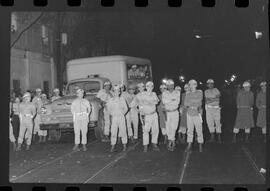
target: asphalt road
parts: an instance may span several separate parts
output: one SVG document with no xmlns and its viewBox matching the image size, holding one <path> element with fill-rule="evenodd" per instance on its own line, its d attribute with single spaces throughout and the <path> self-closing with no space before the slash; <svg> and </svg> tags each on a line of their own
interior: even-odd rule
<svg viewBox="0 0 270 191">
<path fill-rule="evenodd" d="M 73 136 L 67 134 L 60 143 L 33 144 L 30 151 L 25 151 L 15 152 L 10 149 L 10 181 L 17 183 L 112 183 L 139 183 L 146 184 L 150 183 L 165 184 L 186 184 L 184 183 L 200 184 L 263 184 L 265 180 L 265 175 L 259 172 L 260 168 L 265 168 L 266 147 L 262 140 L 259 127 L 252 130 L 251 142 L 247 145 L 241 141 L 241 134 L 239 137 L 239 142 L 235 144 L 231 144 L 231 135 L 228 126 L 223 135 L 224 144 L 212 143 L 207 142 L 208 137 L 207 128 L 205 128 L 205 141 L 203 154 L 198 152 L 198 145 L 194 144 L 191 152 L 184 152 L 185 145 L 178 145 L 174 152 L 167 151 L 165 145 L 160 145 L 161 150 L 158 152 L 150 150 L 147 154 L 142 152 L 142 144 L 141 140 L 133 144 L 129 144 L 127 152 L 121 152 L 121 144 L 117 145 L 118 152 L 114 153 L 109 153 L 110 147 L 109 143 L 102 143 L 90 138 L 87 152 L 80 151 L 76 152 L 72 151 Z"/>
</svg>

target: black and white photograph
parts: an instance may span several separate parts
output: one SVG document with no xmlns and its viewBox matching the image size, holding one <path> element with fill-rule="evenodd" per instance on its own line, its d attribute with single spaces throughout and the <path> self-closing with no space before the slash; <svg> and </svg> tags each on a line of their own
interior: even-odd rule
<svg viewBox="0 0 270 191">
<path fill-rule="evenodd" d="M 129 184 L 266 184 L 266 169 L 267 116 L 266 112 L 267 70 L 269 63 L 268 4 L 266 0 L 250 1 L 249 7 L 245 8 L 232 7 L 233 1 L 218 1 L 216 8 L 202 8 L 199 1 L 183 1 L 181 8 L 167 8 L 163 10 L 141 11 L 116 11 L 106 10 L 77 12 L 65 11 L 13 11 L 10 16 L 10 83 L 9 112 L 9 153 L 1 153 L 9 156 L 9 183 Z"/>
</svg>

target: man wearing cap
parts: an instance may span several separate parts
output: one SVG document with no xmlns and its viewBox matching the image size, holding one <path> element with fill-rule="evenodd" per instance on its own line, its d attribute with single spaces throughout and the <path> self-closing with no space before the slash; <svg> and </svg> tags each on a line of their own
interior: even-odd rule
<svg viewBox="0 0 270 191">
<path fill-rule="evenodd" d="M 137 86 L 139 92 L 137 93 L 135 97 L 130 104 L 131 109 L 132 108 L 134 108 L 138 109 L 139 114 L 139 118 L 142 126 L 143 127 L 145 123 L 145 117 L 142 111 L 142 103 L 143 95 L 145 92 L 145 87 L 144 83 L 138 83 Z"/>
<path fill-rule="evenodd" d="M 123 146 L 123 151 L 126 151 L 127 145 L 127 130 L 125 120 L 125 116 L 128 111 L 127 103 L 126 102 L 124 98 L 120 96 L 120 86 L 118 85 L 114 85 L 113 88 L 113 97 L 108 100 L 107 104 L 108 112 L 111 117 L 112 121 L 111 128 L 111 152 L 115 152 L 115 147 L 117 140 L 117 136 L 121 137 L 122 142 Z M 118 133 L 118 129 L 119 131 L 119 135 L 117 135 Z"/>
<path fill-rule="evenodd" d="M 56 87 L 53 91 L 53 97 L 52 95 L 51 100 L 52 102 L 57 99 L 61 98 L 59 89 L 57 88 Z"/>
<path fill-rule="evenodd" d="M 189 91 L 189 85 L 187 84 L 185 84 L 184 87 L 185 92 L 181 95 L 182 97 L 180 107 L 179 109 L 181 118 L 180 122 L 180 126 L 178 132 L 178 139 L 180 142 L 181 143 L 185 143 L 186 139 L 187 123 L 187 107 L 185 106 L 184 105 L 186 93 Z"/>
<path fill-rule="evenodd" d="M 237 107 L 237 113 L 235 125 L 233 131 L 233 141 L 235 144 L 236 140 L 236 136 L 239 132 L 239 129 L 244 129 L 245 131 L 245 142 L 249 142 L 250 128 L 255 126 L 254 125 L 253 114 L 254 96 L 253 92 L 250 91 L 251 86 L 250 82 L 246 81 L 243 84 L 244 90 L 240 90 L 237 95 L 236 101 Z"/>
<path fill-rule="evenodd" d="M 164 138 L 163 144 L 167 144 L 168 138 L 166 131 L 166 127 L 165 123 L 167 115 L 166 117 L 166 114 L 165 107 L 162 101 L 160 101 L 157 107 L 158 114 L 159 118 L 159 126 L 161 130 L 162 134 Z M 162 94 L 167 88 L 165 84 L 161 84 L 160 87 L 160 94 L 158 96 L 159 100 L 162 100 Z"/>
<path fill-rule="evenodd" d="M 139 70 L 137 69 L 137 65 L 132 65 L 132 66 L 130 70 L 128 70 L 128 79 L 136 79 L 139 75 Z"/>
<path fill-rule="evenodd" d="M 40 116 L 41 112 L 41 108 L 43 104 L 41 98 L 41 94 L 42 92 L 40 88 L 38 88 L 35 90 L 36 94 L 33 99 L 32 102 L 35 105 L 36 109 L 36 115 L 34 119 L 34 130 L 33 135 L 34 133 L 34 139 L 33 137 L 34 141 L 36 138 L 36 134 L 38 134 L 39 138 L 39 143 L 43 142 L 43 135 L 44 137 L 43 131 L 40 131 L 40 123 L 41 121 Z"/>
<path fill-rule="evenodd" d="M 181 94 L 179 90 L 175 90 L 174 87 L 174 81 L 170 79 L 168 79 L 166 85 L 168 90 L 164 91 L 162 94 L 162 101 L 165 107 L 166 115 L 167 115 L 166 126 L 166 131 L 168 138 L 169 141 L 168 146 L 168 150 L 170 151 L 174 151 L 175 147 L 175 134 L 178 126 L 179 120 L 179 113 L 178 109 L 180 101 L 180 96 Z"/>
<path fill-rule="evenodd" d="M 77 93 L 77 97 L 72 103 L 71 108 L 71 112 L 73 115 L 74 130 L 75 144 L 73 148 L 74 151 L 79 151 L 79 144 L 81 143 L 83 147 L 83 151 L 85 151 L 87 150 L 86 146 L 87 142 L 87 137 L 89 118 L 89 113 L 90 115 L 92 109 L 90 104 L 88 100 L 84 98 L 84 91 L 83 89 L 79 89 L 75 92 Z M 80 142 L 80 134 L 82 138 Z"/>
<path fill-rule="evenodd" d="M 103 107 L 104 122 L 104 131 L 105 139 L 101 141 L 109 142 L 110 140 L 109 141 L 110 125 L 111 127 L 110 117 L 107 108 L 106 104 L 109 99 L 110 98 L 112 97 L 111 88 L 111 83 L 110 81 L 106 81 L 105 83 L 104 81 L 104 89 L 101 89 L 98 93 L 96 97 L 99 98 Z"/>
<path fill-rule="evenodd" d="M 221 132 L 220 113 L 221 109 L 219 104 L 220 102 L 220 95 L 221 95 L 218 89 L 216 88 L 214 88 L 214 80 L 212 79 L 208 79 L 207 82 L 208 89 L 204 91 L 205 99 L 205 106 L 207 123 L 211 137 L 209 142 L 213 142 L 215 138 L 215 131 L 217 134 L 218 138 L 218 142 L 221 143 Z"/>
<path fill-rule="evenodd" d="M 262 133 L 264 136 L 264 142 L 266 142 L 266 93 L 267 85 L 266 81 L 264 81 L 260 83 L 261 91 L 257 94 L 256 101 L 256 106 L 258 109 L 258 114 L 256 124 L 257 126 L 262 128 Z"/>
<path fill-rule="evenodd" d="M 158 116 L 156 110 L 156 105 L 158 104 L 159 100 L 155 92 L 153 92 L 154 85 L 153 82 L 149 81 L 146 84 L 146 91 L 142 94 L 142 98 L 140 102 L 140 112 L 145 116 L 143 130 L 143 140 L 144 152 L 147 152 L 148 148 L 149 140 L 149 134 L 151 130 L 152 140 L 151 140 L 153 148 L 154 151 L 159 151 L 159 149 L 157 145 L 158 141 L 159 128 L 158 123 Z"/>
<path fill-rule="evenodd" d="M 130 109 L 126 115 L 126 122 L 127 126 L 128 134 L 129 137 L 132 142 L 137 140 L 138 138 L 138 109 L 135 107 L 131 107 L 131 104 L 134 99 L 136 95 L 135 94 L 136 87 L 134 84 L 130 84 L 129 83 L 127 92 L 122 93 L 121 96 L 126 100 L 127 104 Z M 132 128 L 133 126 L 133 130 Z"/>
<path fill-rule="evenodd" d="M 190 150 L 192 145 L 193 139 L 194 125 L 197 135 L 197 140 L 199 144 L 199 151 L 202 152 L 202 145 L 204 141 L 203 137 L 202 126 L 202 105 L 203 93 L 201 90 L 197 90 L 197 81 L 192 79 L 189 82 L 190 91 L 187 92 L 185 98 L 184 106 L 187 107 L 187 139 L 188 145 L 186 149 L 186 152 Z"/>
<path fill-rule="evenodd" d="M 34 104 L 30 102 L 31 98 L 31 94 L 28 92 L 26 92 L 23 96 L 23 102 L 21 103 L 20 104 L 19 110 L 20 126 L 18 141 L 17 151 L 19 151 L 21 150 L 21 146 L 24 139 L 28 139 L 26 141 L 26 150 L 29 150 L 30 148 L 32 138 L 33 124 L 33 119 L 36 114 L 36 108 Z"/>
</svg>

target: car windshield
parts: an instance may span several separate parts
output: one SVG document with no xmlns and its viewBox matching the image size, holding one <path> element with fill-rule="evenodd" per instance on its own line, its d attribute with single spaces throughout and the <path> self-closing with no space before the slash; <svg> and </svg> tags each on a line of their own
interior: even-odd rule
<svg viewBox="0 0 270 191">
<path fill-rule="evenodd" d="M 101 86 L 100 82 L 98 81 L 82 81 L 78 82 L 71 83 L 68 85 L 67 92 L 69 94 L 75 94 L 78 88 L 80 88 L 84 90 L 86 94 L 87 93 L 96 93 L 100 90 Z"/>
<path fill-rule="evenodd" d="M 151 80 L 152 76 L 151 77 L 151 72 L 150 65 L 144 64 L 137 65 L 133 64 L 127 64 L 127 76 L 128 80 L 145 80 L 143 81 Z"/>
</svg>

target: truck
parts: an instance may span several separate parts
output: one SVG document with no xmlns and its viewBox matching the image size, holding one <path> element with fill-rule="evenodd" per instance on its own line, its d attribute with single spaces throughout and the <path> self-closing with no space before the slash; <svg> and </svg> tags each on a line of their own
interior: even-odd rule
<svg viewBox="0 0 270 191">
<path fill-rule="evenodd" d="M 131 84 L 135 84 L 152 80 L 152 70 L 151 61 L 147 59 L 128 56 L 115 55 L 113 56 L 108 56 L 74 59 L 67 62 L 67 83 L 64 96 L 46 104 L 42 107 L 40 116 L 41 120 L 40 127 L 41 130 L 47 130 L 49 135 L 53 141 L 59 141 L 61 138 L 63 133 L 68 132 L 73 132 L 73 119 L 71 111 L 71 105 L 76 96 L 76 91 L 78 87 L 84 89 L 85 93 L 85 97 L 90 103 L 92 107 L 92 111 L 89 116 L 89 122 L 88 126 L 89 130 L 94 130 L 96 139 L 103 141 L 104 136 L 103 132 L 104 126 L 104 122 L 102 109 L 102 105 L 96 95 L 103 87 L 104 82 L 109 80 L 113 84 L 123 84 L 127 85 Z"/>
</svg>

